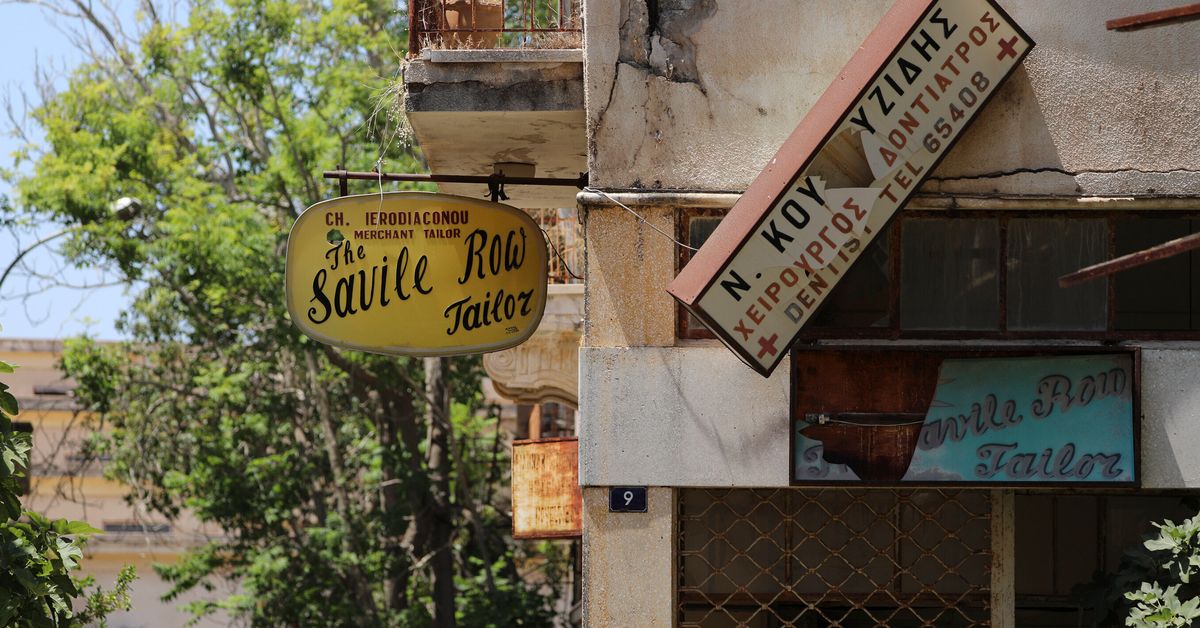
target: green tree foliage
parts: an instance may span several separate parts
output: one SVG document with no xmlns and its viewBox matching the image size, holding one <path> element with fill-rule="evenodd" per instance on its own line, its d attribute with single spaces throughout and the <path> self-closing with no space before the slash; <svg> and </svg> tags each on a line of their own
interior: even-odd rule
<svg viewBox="0 0 1200 628">
<path fill-rule="evenodd" d="M 212 593 L 189 608 L 199 617 L 220 610 L 259 625 L 468 625 L 539 625 L 549 621 L 549 601 L 517 574 L 528 561 L 507 536 L 511 524 L 496 486 L 504 479 L 504 452 L 495 415 L 483 419 L 478 359 L 412 360 L 345 352 L 312 342 L 295 331 L 283 301 L 283 265 L 288 230 L 303 207 L 336 193 L 319 172 L 336 165 L 369 170 L 380 158 L 388 170 L 416 171 L 420 162 L 402 140 L 405 128 L 395 100 L 406 40 L 404 7 L 391 0 L 237 0 L 170 3 L 173 11 L 143 0 L 137 25 L 110 23 L 84 0 L 50 2 L 88 33 L 93 59 L 73 72 L 66 89 L 41 103 L 33 115 L 45 135 L 45 145 L 28 149 L 33 175 L 16 180 L 16 206 L 25 220 L 54 221 L 72 229 L 65 251 L 71 262 L 110 268 L 136 289 L 136 300 L 117 325 L 133 340 L 116 346 L 82 340 L 69 344 L 63 366 L 79 382 L 77 397 L 109 425 L 111 438 L 94 441 L 95 452 L 111 457 L 106 472 L 131 487 L 131 499 L 167 519 L 187 509 L 224 532 L 160 573 L 174 585 L 172 597 L 193 589 Z M 239 594 L 219 597 L 216 586 L 220 578 L 239 582 Z M 136 211 L 113 212 L 114 199 L 137 198 Z M 480 611 L 503 606 L 505 615 Z"/>
<path fill-rule="evenodd" d="M 1168 587 L 1164 590 L 1157 582 L 1151 583 L 1144 582 L 1139 590 L 1127 593 L 1126 598 L 1135 603 L 1126 620 L 1126 625 L 1142 628 L 1164 628 L 1193 626 L 1200 617 L 1200 598 L 1194 597 L 1182 602 L 1178 596 L 1179 584 Z"/>
<path fill-rule="evenodd" d="M 1190 626 L 1200 623 L 1200 583 L 1196 580 L 1200 571 L 1200 514 L 1176 524 L 1170 520 L 1153 524 L 1157 531 L 1144 536 L 1142 542 L 1125 550 L 1116 573 L 1096 573 L 1092 581 L 1077 587 L 1074 593 L 1083 609 L 1091 609 L 1091 623 L 1107 626 L 1120 624 L 1145 628 L 1165 628 L 1175 626 Z"/>
<path fill-rule="evenodd" d="M 129 608 L 128 587 L 134 576 L 132 568 L 123 569 L 113 592 L 98 590 L 89 596 L 83 591 L 94 582 L 74 578 L 71 573 L 78 569 L 88 537 L 100 531 L 81 521 L 50 520 L 40 514 L 21 509 L 19 479 L 29 467 L 31 445 L 30 434 L 14 432 L 12 420 L 19 411 L 17 401 L 6 384 L 0 381 L 0 626 L 80 626 L 91 623 L 102 623 L 106 615 L 115 610 Z M 0 374 L 11 374 L 16 367 L 0 360 Z M 74 601 L 83 600 L 83 611 L 76 611 Z"/>
<path fill-rule="evenodd" d="M 1200 514 L 1177 524 L 1169 520 L 1154 524 L 1159 534 L 1143 541 L 1144 552 L 1131 552 L 1123 563 L 1122 578 L 1127 581 L 1141 581 L 1138 590 L 1125 592 L 1124 597 L 1132 603 L 1125 625 L 1146 628 L 1162 628 L 1195 625 L 1200 618 L 1200 591 L 1193 579 L 1200 570 Z M 1160 582 L 1168 583 L 1166 587 L 1160 586 Z"/>
</svg>

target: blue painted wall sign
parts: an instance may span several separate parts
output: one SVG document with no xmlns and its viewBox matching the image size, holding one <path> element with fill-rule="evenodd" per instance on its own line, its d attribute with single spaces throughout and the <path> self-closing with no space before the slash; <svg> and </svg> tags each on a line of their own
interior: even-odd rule
<svg viewBox="0 0 1200 628">
<path fill-rule="evenodd" d="M 795 417 L 793 479 L 797 483 L 857 482 L 934 484 L 943 483 L 982 483 L 1002 485 L 1052 483 L 1137 485 L 1133 361 L 1130 354 L 973 359 L 946 359 L 941 365 L 932 402 L 925 416 L 841 416 L 834 414 Z"/>
</svg>

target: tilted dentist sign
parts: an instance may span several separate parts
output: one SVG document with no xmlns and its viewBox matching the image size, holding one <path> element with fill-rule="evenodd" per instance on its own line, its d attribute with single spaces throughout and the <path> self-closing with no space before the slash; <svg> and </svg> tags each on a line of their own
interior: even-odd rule
<svg viewBox="0 0 1200 628">
<path fill-rule="evenodd" d="M 1034 44 L 997 4 L 988 0 L 898 0 L 701 249 L 667 290 L 702 321 L 751 367 L 764 376 L 773 372 L 802 328 L 858 256 L 916 190 Z"/>
</svg>

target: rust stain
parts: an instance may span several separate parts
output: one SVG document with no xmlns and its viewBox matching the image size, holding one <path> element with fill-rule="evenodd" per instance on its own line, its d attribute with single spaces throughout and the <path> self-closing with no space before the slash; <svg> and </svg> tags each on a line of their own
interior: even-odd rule
<svg viewBox="0 0 1200 628">
<path fill-rule="evenodd" d="M 517 441 L 513 443 L 512 462 L 512 493 L 513 537 L 518 539 L 570 538 L 582 536 L 582 493 L 578 478 L 578 438 L 572 437 L 550 439 Z"/>
<path fill-rule="evenodd" d="M 884 413 L 924 413 L 928 410 L 937 383 L 938 369 L 948 354 L 928 351 L 850 350 L 846 351 L 798 351 L 795 355 L 793 380 L 796 386 L 793 404 L 803 413 L 832 413 L 855 412 Z"/>
<path fill-rule="evenodd" d="M 805 436 L 821 441 L 824 449 L 823 458 L 831 464 L 844 464 L 850 467 L 859 478 L 865 481 L 884 482 L 900 481 L 906 473 L 911 462 L 922 426 L 921 422 L 895 425 L 815 425 L 805 429 Z"/>
<path fill-rule="evenodd" d="M 847 350 L 843 351 L 796 351 L 794 359 L 794 388 L 793 404 L 799 414 L 828 414 L 835 418 L 849 414 L 866 414 L 857 418 L 805 428 L 805 436 L 823 442 L 823 457 L 829 464 L 847 464 L 863 481 L 894 482 L 903 478 L 912 459 L 921 429 L 921 420 L 932 402 L 941 363 L 947 356 L 946 352 L 871 350 Z"/>
</svg>

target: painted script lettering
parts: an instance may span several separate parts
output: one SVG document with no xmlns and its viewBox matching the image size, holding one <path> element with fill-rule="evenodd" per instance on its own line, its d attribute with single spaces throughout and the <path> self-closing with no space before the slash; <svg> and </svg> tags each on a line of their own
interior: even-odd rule
<svg viewBox="0 0 1200 628">
<path fill-rule="evenodd" d="M 325 254 L 327 264 L 313 275 L 307 319 L 318 326 L 333 318 L 346 319 L 357 314 L 433 293 L 434 289 L 427 279 L 431 262 L 424 253 L 414 260 L 407 245 L 400 246 L 395 255 L 383 255 L 377 263 L 365 264 L 367 256 L 364 246 L 344 240 L 331 246 Z M 457 281 L 460 285 L 518 271 L 525 265 L 528 248 L 528 235 L 524 227 L 492 234 L 481 228 L 474 229 L 462 239 L 466 252 Z M 535 306 L 535 290 L 523 290 L 512 293 L 500 289 L 473 295 L 469 294 L 447 305 L 442 312 L 447 323 L 445 334 L 452 336 L 462 331 L 469 331 L 530 316 Z M 374 212 L 368 214 L 368 222 L 373 225 L 412 224 L 466 224 L 466 212 Z M 440 231 L 428 237 L 441 237 L 460 234 L 458 229 Z"/>
<path fill-rule="evenodd" d="M 978 456 L 983 462 L 975 467 L 975 476 L 982 480 L 1002 479 L 1027 480 L 1038 478 L 1045 480 L 1080 480 L 1088 478 L 1095 470 L 1099 469 L 1102 479 L 1118 479 L 1124 471 L 1120 466 L 1122 456 L 1118 454 L 1082 454 L 1076 459 L 1076 449 L 1074 443 L 1066 443 L 1056 451 L 1052 448 L 1047 448 L 1038 453 L 1013 453 L 1020 447 L 1015 443 L 1004 444 L 992 443 L 980 446 L 977 451 Z"/>
<path fill-rule="evenodd" d="M 976 455 L 981 462 L 973 468 L 975 477 L 981 480 L 1003 481 L 1012 480 L 1075 481 L 1087 479 L 1096 471 L 1105 480 L 1120 478 L 1125 471 L 1121 454 L 1104 452 L 1078 453 L 1075 442 L 1068 442 L 1056 447 L 1047 447 L 1031 451 L 1023 449 L 1019 442 L 991 442 L 977 446 Z M 1076 381 L 1062 374 L 1047 375 L 1038 379 L 1029 409 L 1029 415 L 1040 421 L 1078 409 L 1082 409 L 1099 400 L 1128 394 L 1129 379 L 1126 369 L 1114 368 L 1109 370 L 1081 377 Z M 931 451 L 967 439 L 995 433 L 997 438 L 1003 438 L 1003 432 L 1022 423 L 1024 415 L 1017 413 L 1017 404 L 1011 399 L 1000 404 L 995 394 L 986 394 L 981 402 L 973 403 L 966 414 L 927 419 L 919 435 L 917 446 L 920 450 Z"/>
<path fill-rule="evenodd" d="M 337 278 L 332 288 L 327 290 L 330 272 L 355 264 L 364 258 L 364 247 L 353 248 L 349 239 L 331 247 L 326 254 L 326 259 L 330 261 L 328 268 L 319 269 L 312 280 L 312 296 L 307 314 L 308 319 L 315 324 L 325 323 L 333 315 L 343 319 L 369 310 L 378 303 L 379 307 L 386 307 L 391 303 L 389 291 L 402 301 L 408 300 L 414 292 L 425 296 L 432 292 L 432 287 L 427 286 L 425 278 L 430 260 L 424 255 L 419 256 L 409 276 L 409 253 L 407 245 L 401 247 L 393 262 L 389 264 L 389 255 L 384 255 L 380 263 L 348 273 Z M 389 271 L 395 281 L 389 285 Z"/>
</svg>

